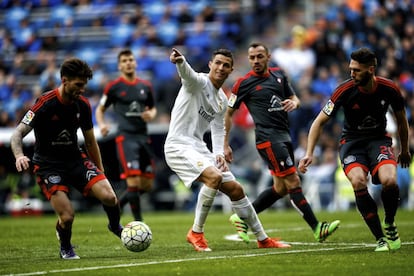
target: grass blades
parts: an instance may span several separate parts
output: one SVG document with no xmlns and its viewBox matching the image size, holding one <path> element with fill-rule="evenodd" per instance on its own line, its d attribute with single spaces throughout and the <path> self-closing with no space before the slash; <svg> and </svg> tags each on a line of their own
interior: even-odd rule
<svg viewBox="0 0 414 276">
<path fill-rule="evenodd" d="M 78 213 L 75 219 L 72 242 L 81 260 L 60 260 L 59 249 L 55 234 L 56 217 L 52 215 L 44 215 L 40 217 L 0 217 L 0 275 L 63 275 L 119 275 L 132 273 L 132 275 L 319 275 L 409 275 L 414 269 L 412 258 L 414 254 L 414 211 L 399 210 L 396 221 L 402 242 L 402 248 L 392 253 L 374 253 L 375 241 L 359 214 L 356 210 L 334 213 L 320 212 L 315 215 L 321 220 L 341 219 L 340 228 L 323 243 L 316 243 L 311 231 L 299 214 L 293 210 L 269 210 L 258 215 L 270 237 L 279 237 L 293 245 L 291 249 L 258 249 L 253 235 L 249 244 L 234 240 L 236 236 L 233 227 L 228 221 L 229 215 L 218 211 L 209 214 L 205 230 L 205 234 L 212 252 L 197 253 L 186 241 L 185 236 L 193 221 L 193 213 L 173 212 L 161 212 L 145 213 L 145 222 L 150 226 L 153 233 L 153 242 L 145 252 L 134 253 L 126 250 L 118 239 L 106 229 L 107 221 L 104 213 Z M 123 224 L 133 220 L 128 213 L 121 218 Z"/>
</svg>

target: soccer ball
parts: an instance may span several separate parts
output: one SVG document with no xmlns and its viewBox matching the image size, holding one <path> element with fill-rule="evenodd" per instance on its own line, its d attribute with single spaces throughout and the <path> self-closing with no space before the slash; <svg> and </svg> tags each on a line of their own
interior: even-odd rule
<svg viewBox="0 0 414 276">
<path fill-rule="evenodd" d="M 139 221 L 133 221 L 127 224 L 126 224 L 122 231 L 121 236 L 121 240 L 125 247 L 129 250 L 133 252 L 140 252 L 146 250 L 150 245 L 152 241 L 152 234 L 151 230 L 148 225 L 143 222 Z"/>
</svg>

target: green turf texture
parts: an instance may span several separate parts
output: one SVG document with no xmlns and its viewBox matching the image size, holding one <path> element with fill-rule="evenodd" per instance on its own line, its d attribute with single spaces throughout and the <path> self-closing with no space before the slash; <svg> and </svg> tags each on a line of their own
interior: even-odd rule
<svg viewBox="0 0 414 276">
<path fill-rule="evenodd" d="M 235 232 L 228 220 L 230 214 L 225 214 L 220 211 L 211 212 L 207 220 L 205 235 L 213 252 L 196 252 L 186 241 L 186 234 L 193 221 L 193 212 L 145 212 L 145 221 L 151 228 L 153 235 L 153 242 L 146 251 L 137 253 L 127 251 L 118 239 L 106 229 L 107 222 L 104 213 L 78 213 L 75 218 L 72 241 L 80 260 L 60 260 L 59 249 L 55 234 L 56 217 L 52 215 L 45 215 L 38 217 L 0 217 L 0 275 L 158 275 L 342 275 L 412 275 L 414 268 L 414 211 L 399 210 L 396 221 L 402 242 L 401 249 L 392 253 L 376 253 L 374 239 L 358 212 L 354 210 L 343 212 L 317 212 L 317 217 L 321 220 L 341 219 L 340 228 L 323 243 L 318 243 L 314 240 L 312 232 L 297 212 L 292 209 L 280 211 L 272 209 L 258 215 L 270 237 L 279 237 L 293 245 L 291 249 L 258 249 L 252 234 L 250 244 L 226 239 L 227 235 L 234 236 Z M 125 214 L 122 218 L 123 225 L 132 220 L 132 216 Z M 381 218 L 384 212 L 380 209 Z"/>
</svg>

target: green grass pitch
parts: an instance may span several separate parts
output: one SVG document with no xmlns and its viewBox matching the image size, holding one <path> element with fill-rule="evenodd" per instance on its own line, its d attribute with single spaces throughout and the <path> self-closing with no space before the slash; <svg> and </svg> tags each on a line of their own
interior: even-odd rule
<svg viewBox="0 0 414 276">
<path fill-rule="evenodd" d="M 144 214 L 146 223 L 150 226 L 153 233 L 153 242 L 146 251 L 137 253 L 127 251 L 116 237 L 106 229 L 107 222 L 104 213 L 78 213 L 75 219 L 72 242 L 81 260 L 61 260 L 58 255 L 59 249 L 55 234 L 56 217 L 52 215 L 45 215 L 38 217 L 0 217 L 0 275 L 182 275 L 364 275 L 412 275 L 414 268 L 414 211 L 399 210 L 396 220 L 402 242 L 402 248 L 392 253 L 374 253 L 375 242 L 373 237 L 357 211 L 353 210 L 342 212 L 317 212 L 317 217 L 321 220 L 341 219 L 340 228 L 324 243 L 315 242 L 311 231 L 297 212 L 293 210 L 271 210 L 262 212 L 259 216 L 269 236 L 279 237 L 293 246 L 289 249 L 258 249 L 253 234 L 249 245 L 235 240 L 234 230 L 228 221 L 229 214 L 225 214 L 219 211 L 211 212 L 207 220 L 205 235 L 213 252 L 196 252 L 186 241 L 185 236 L 193 220 L 193 213 L 177 212 L 148 212 Z M 132 220 L 132 216 L 125 214 L 122 218 L 123 225 Z M 384 212 L 380 209 L 381 218 Z"/>
</svg>

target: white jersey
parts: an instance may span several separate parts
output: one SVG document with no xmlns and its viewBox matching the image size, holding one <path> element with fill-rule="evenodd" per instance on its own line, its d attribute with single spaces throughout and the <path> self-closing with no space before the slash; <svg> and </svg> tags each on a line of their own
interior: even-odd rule
<svg viewBox="0 0 414 276">
<path fill-rule="evenodd" d="M 224 124 L 224 117 L 227 106 L 227 97 L 222 89 L 216 89 L 210 80 L 208 74 L 195 72 L 186 61 L 176 65 L 182 82 L 182 86 L 179 92 L 172 110 L 169 130 L 164 147 L 165 158 L 168 165 L 180 178 L 187 187 L 191 185 L 205 169 L 211 166 L 216 166 L 216 155 L 220 154 L 224 156 L 224 137 L 225 133 Z M 211 128 L 213 153 L 209 150 L 206 144 L 203 140 L 204 134 Z M 234 181 L 235 177 L 230 171 L 222 172 L 222 182 Z"/>
<path fill-rule="evenodd" d="M 223 154 L 224 140 L 225 131 L 224 130 L 224 117 L 227 106 L 227 97 L 222 89 L 216 89 L 206 73 L 198 73 L 194 71 L 188 63 L 185 61 L 176 65 L 182 82 L 182 86 L 179 92 L 172 110 L 169 131 L 166 140 L 166 144 L 174 143 L 183 144 L 191 144 L 196 147 L 204 144 L 203 139 L 204 133 L 211 129 L 213 149 L 214 154 Z"/>
</svg>

